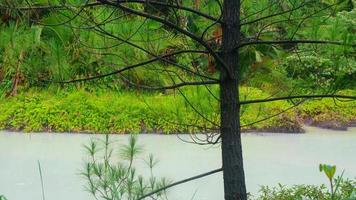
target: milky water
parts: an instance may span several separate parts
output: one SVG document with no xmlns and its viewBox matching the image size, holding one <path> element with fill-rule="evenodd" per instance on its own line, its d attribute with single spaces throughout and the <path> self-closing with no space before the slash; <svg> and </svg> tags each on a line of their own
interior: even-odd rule
<svg viewBox="0 0 356 200">
<path fill-rule="evenodd" d="M 46 200 L 89 200 L 94 199 L 84 190 L 85 180 L 78 175 L 83 166 L 85 155 L 83 145 L 88 143 L 93 138 L 104 137 L 100 135 L 70 134 L 44 134 L 40 133 L 32 134 L 0 132 L 0 194 L 4 194 L 9 200 L 42 200 L 41 185 L 37 162 L 41 162 Z M 307 127 L 307 134 L 245 134 L 242 138 L 247 187 L 248 191 L 255 194 L 261 185 L 275 186 L 279 182 L 289 185 L 305 183 L 306 184 L 315 184 L 326 183 L 326 178 L 318 170 L 318 163 L 326 163 L 338 165 L 338 174 L 345 170 L 345 177 L 356 178 L 356 128 L 351 128 L 347 131 L 333 131 Z M 140 144 L 144 146 L 145 152 L 154 154 L 160 161 L 154 170 L 157 176 L 166 177 L 174 181 L 182 179 L 215 169 L 220 168 L 221 164 L 220 146 L 212 147 L 202 146 L 186 143 L 180 140 L 174 135 L 169 136 L 161 135 L 140 135 L 138 139 Z M 201 200 L 218 200 L 223 198 L 222 173 L 213 175 L 169 189 L 169 199 L 174 200 L 196 199 Z M 128 140 L 127 136 L 114 135 L 110 137 L 122 145 Z"/>
</svg>

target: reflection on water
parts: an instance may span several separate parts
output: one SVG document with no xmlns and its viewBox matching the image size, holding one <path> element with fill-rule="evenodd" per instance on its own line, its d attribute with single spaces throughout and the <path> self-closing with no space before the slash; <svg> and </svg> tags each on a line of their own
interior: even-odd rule
<svg viewBox="0 0 356 200">
<path fill-rule="evenodd" d="M 78 175 L 83 165 L 85 155 L 83 147 L 92 137 L 104 137 L 100 135 L 70 134 L 29 134 L 0 132 L 0 194 L 4 194 L 10 200 L 41 199 L 41 184 L 37 166 L 37 159 L 41 163 L 44 180 L 46 200 L 61 200 L 66 199 L 85 200 L 92 199 L 84 189 L 85 181 Z M 275 185 L 280 182 L 291 185 L 303 183 L 308 184 L 315 184 L 326 183 L 325 177 L 319 172 L 317 167 L 319 163 L 337 164 L 339 173 L 345 168 L 345 177 L 356 178 L 356 129 L 353 128 L 346 132 L 325 130 L 314 128 L 308 128 L 306 134 L 243 134 L 243 142 L 247 188 L 251 193 L 256 193 L 260 185 Z M 156 175 L 166 177 L 172 180 L 178 180 L 221 167 L 220 147 L 210 147 L 184 143 L 175 136 L 151 135 L 141 135 L 138 142 L 143 145 L 147 153 L 152 153 L 161 161 L 155 169 Z M 208 200 L 223 199 L 222 174 L 217 174 L 196 181 L 179 186 L 169 191 L 169 200 L 183 200 L 187 199 Z M 118 144 L 126 142 L 127 136 L 113 135 L 112 139 L 118 140 Z"/>
</svg>

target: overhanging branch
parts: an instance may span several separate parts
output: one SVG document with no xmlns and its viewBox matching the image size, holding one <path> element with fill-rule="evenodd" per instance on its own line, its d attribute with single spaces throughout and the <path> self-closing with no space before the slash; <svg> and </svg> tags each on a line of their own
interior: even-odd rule
<svg viewBox="0 0 356 200">
<path fill-rule="evenodd" d="M 117 2 L 122 3 L 132 3 L 147 4 L 147 3 L 155 5 L 168 7 L 186 11 L 205 18 L 218 23 L 222 24 L 222 21 L 219 19 L 214 17 L 207 14 L 191 8 L 176 4 L 170 4 L 162 2 L 149 0 L 150 1 L 144 0 L 120 0 Z M 68 6 L 59 5 L 41 6 L 16 7 L 16 8 L 8 6 L 0 5 L 0 9 L 14 9 L 22 11 L 35 10 L 63 10 L 68 9 Z M 103 5 L 103 3 L 99 1 L 95 2 L 94 2 L 86 4 L 75 6 L 72 7 L 90 7 L 99 6 Z"/>
<path fill-rule="evenodd" d="M 45 81 L 47 82 L 58 83 L 62 84 L 66 84 L 80 82 L 93 80 L 102 78 L 118 74 L 122 73 L 126 71 L 130 70 L 149 64 L 172 56 L 184 53 L 205 53 L 205 51 L 193 50 L 183 50 L 169 54 L 158 56 L 155 57 L 155 58 L 142 62 L 124 67 L 120 69 L 112 71 L 112 72 L 95 76 L 88 77 L 84 78 L 71 80 L 63 81 Z M 215 81 L 216 82 L 218 82 L 219 81 L 203 75 L 199 75 L 201 76 Z M 193 73 L 189 70 L 188 72 L 189 72 Z"/>
<path fill-rule="evenodd" d="M 317 40 L 272 40 L 268 41 L 264 40 L 254 40 L 256 41 L 243 42 L 236 47 L 236 48 L 240 48 L 251 45 L 271 44 L 325 44 L 336 45 L 345 46 L 356 47 L 356 44 L 346 44 L 342 42 L 333 41 Z"/>
<path fill-rule="evenodd" d="M 277 13 L 276 13 L 266 16 L 250 21 L 246 22 L 242 22 L 241 25 L 242 26 L 243 26 L 259 22 L 260 21 L 278 16 L 288 13 L 290 13 L 299 9 L 303 8 L 306 4 L 306 2 L 304 2 L 304 3 L 296 7 L 289 9 L 288 10 Z"/>
<path fill-rule="evenodd" d="M 197 15 L 205 18 L 218 23 L 222 24 L 223 22 L 219 19 L 204 13 L 194 9 L 180 5 L 176 4 L 171 4 L 157 1 L 149 0 L 118 0 L 118 3 L 134 3 L 147 4 L 151 4 L 161 6 L 170 7 L 168 8 L 173 8 L 190 12 Z"/>
<path fill-rule="evenodd" d="M 39 10 L 64 10 L 68 9 L 68 6 L 59 5 L 41 6 L 36 6 L 18 7 L 12 7 L 8 6 L 0 5 L 0 9 L 17 10 L 22 11 Z M 99 2 L 95 2 L 93 3 L 89 3 L 78 6 L 72 6 L 75 7 L 90 7 L 99 6 L 103 4 Z"/>
<path fill-rule="evenodd" d="M 215 50 L 213 50 L 209 44 L 198 36 L 184 29 L 173 23 L 168 21 L 165 19 L 155 16 L 145 12 L 141 12 L 131 8 L 121 5 L 122 2 L 114 3 L 109 1 L 103 0 L 97 0 L 104 4 L 112 6 L 120 9 L 124 11 L 125 12 L 131 13 L 135 15 L 150 19 L 165 25 L 168 27 L 173 29 L 186 36 L 195 41 L 206 48 L 206 49 L 215 59 L 221 66 L 229 72 L 229 75 L 231 75 L 230 70 L 226 69 L 226 65 L 222 59 Z"/>
<path fill-rule="evenodd" d="M 138 88 L 149 90 L 171 90 L 187 86 L 199 86 L 210 85 L 214 85 L 220 83 L 217 81 L 204 81 L 186 82 L 177 83 L 170 85 L 164 86 L 158 87 L 160 86 L 154 87 L 155 86 L 142 85 L 133 83 L 128 80 L 125 80 L 128 84 Z"/>
<path fill-rule="evenodd" d="M 152 196 L 152 195 L 165 190 L 172 187 L 194 180 L 217 173 L 222 171 L 222 168 L 218 168 L 220 169 L 213 170 L 209 172 L 205 173 L 195 176 L 179 181 L 168 185 L 164 187 L 158 189 L 140 197 L 136 200 L 142 200 L 148 197 Z"/>
<path fill-rule="evenodd" d="M 241 105 L 254 104 L 259 103 L 263 103 L 277 101 L 289 100 L 296 99 L 304 99 L 323 98 L 336 98 L 345 99 L 356 100 L 356 96 L 341 95 L 329 94 L 322 94 L 318 95 L 303 95 L 289 96 L 272 98 L 264 99 L 248 100 L 244 101 L 240 101 L 239 104 Z"/>
</svg>

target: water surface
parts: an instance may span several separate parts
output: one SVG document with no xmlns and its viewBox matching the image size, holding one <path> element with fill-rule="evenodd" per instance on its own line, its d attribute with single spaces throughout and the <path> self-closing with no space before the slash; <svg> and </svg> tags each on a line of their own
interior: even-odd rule
<svg viewBox="0 0 356 200">
<path fill-rule="evenodd" d="M 46 200 L 91 200 L 90 195 L 84 190 L 85 180 L 78 175 L 83 166 L 85 154 L 83 145 L 88 143 L 91 138 L 104 137 L 100 135 L 39 133 L 32 134 L 0 132 L 0 194 L 4 194 L 10 200 L 22 200 L 26 199 L 41 200 L 41 184 L 38 170 L 37 161 L 41 162 L 45 190 Z M 352 128 L 347 131 L 335 131 L 313 128 L 307 128 L 307 134 L 246 134 L 242 136 L 247 187 L 249 192 L 256 193 L 261 185 L 268 185 L 273 186 L 280 182 L 289 185 L 305 183 L 306 184 L 315 184 L 326 183 L 326 179 L 318 170 L 318 163 L 337 164 L 339 175 L 344 168 L 346 176 L 352 178 L 356 177 L 356 129 Z M 173 135 L 168 136 L 162 135 L 139 135 L 139 143 L 143 145 L 147 153 L 153 153 L 160 161 L 155 170 L 156 175 L 165 177 L 176 181 L 221 167 L 220 146 L 212 147 L 195 145 L 183 142 Z M 201 200 L 214 200 L 223 199 L 222 174 L 219 173 L 202 179 L 181 185 L 169 191 L 169 199 L 174 200 L 196 199 Z M 120 135 L 114 135 L 110 137 L 122 144 L 126 142 L 128 137 Z"/>
</svg>

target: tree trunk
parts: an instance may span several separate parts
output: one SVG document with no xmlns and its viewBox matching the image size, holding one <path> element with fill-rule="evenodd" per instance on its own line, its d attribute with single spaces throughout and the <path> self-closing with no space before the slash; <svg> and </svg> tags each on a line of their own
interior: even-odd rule
<svg viewBox="0 0 356 200">
<path fill-rule="evenodd" d="M 239 63 L 238 52 L 235 48 L 239 40 L 240 24 L 239 20 L 240 16 L 240 0 L 224 0 L 223 17 L 224 24 L 222 26 L 223 35 L 222 38 L 222 58 L 227 68 L 221 68 L 220 99 L 221 101 L 221 126 L 220 131 L 221 131 L 223 171 L 225 200 L 246 200 L 247 198 L 244 173 L 241 141 L 239 96 L 238 81 L 238 73 Z"/>
</svg>

